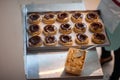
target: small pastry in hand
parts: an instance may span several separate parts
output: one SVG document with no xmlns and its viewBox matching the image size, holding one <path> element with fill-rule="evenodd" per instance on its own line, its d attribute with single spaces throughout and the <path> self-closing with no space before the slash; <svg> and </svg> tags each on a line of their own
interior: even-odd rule
<svg viewBox="0 0 120 80">
<path fill-rule="evenodd" d="M 88 36 L 84 34 L 78 33 L 76 36 L 76 40 L 75 38 L 76 43 L 81 45 L 82 44 L 88 44 L 89 42 Z"/>
<path fill-rule="evenodd" d="M 91 23 L 92 22 L 97 22 L 98 20 L 98 14 L 94 12 L 89 12 L 91 13 L 87 13 L 86 18 L 85 18 L 87 22 Z"/>
<path fill-rule="evenodd" d="M 68 35 L 60 35 L 59 39 L 59 43 L 64 46 L 71 46 L 73 44 L 72 37 Z"/>
<path fill-rule="evenodd" d="M 32 13 L 28 15 L 28 23 L 33 24 L 39 24 L 41 19 L 40 20 L 40 15 L 37 13 Z"/>
<path fill-rule="evenodd" d="M 65 24 L 61 24 L 60 26 L 60 30 L 59 28 L 60 33 L 66 34 L 70 34 L 72 31 L 71 25 L 67 23 Z"/>
<path fill-rule="evenodd" d="M 44 28 L 43 32 L 46 36 L 49 35 L 55 35 L 57 32 L 57 27 L 56 29 L 55 25 L 46 25 Z"/>
<path fill-rule="evenodd" d="M 33 36 L 38 35 L 42 32 L 41 31 L 40 26 L 36 24 L 33 24 L 29 26 L 29 31 L 28 29 L 29 34 Z"/>
<path fill-rule="evenodd" d="M 55 36 L 46 36 L 45 39 L 44 43 L 46 47 L 47 46 L 55 46 L 57 43 L 57 38 L 56 40 Z"/>
<path fill-rule="evenodd" d="M 103 30 L 103 25 L 99 22 L 94 22 L 90 24 L 89 29 L 90 31 L 94 33 L 97 32 L 102 32 Z"/>
<path fill-rule="evenodd" d="M 47 14 L 46 13 L 42 19 L 43 23 L 47 24 L 51 24 L 55 23 L 55 15 L 51 13 Z"/>
<path fill-rule="evenodd" d="M 41 37 L 37 36 L 32 36 L 34 37 L 29 38 L 29 46 L 34 47 L 38 47 L 42 45 L 42 41 Z"/>
<path fill-rule="evenodd" d="M 72 22 L 76 23 L 81 22 L 82 22 L 83 15 L 79 12 L 76 12 L 72 14 L 71 18 Z"/>
<path fill-rule="evenodd" d="M 69 14 L 66 12 L 60 12 L 62 13 L 58 13 L 57 18 L 56 20 L 61 23 L 67 23 L 69 20 Z"/>
<path fill-rule="evenodd" d="M 75 23 L 74 28 L 73 27 L 74 32 L 79 33 L 85 33 L 86 29 L 86 24 L 79 22 L 81 23 Z"/>
<path fill-rule="evenodd" d="M 96 43 L 97 44 L 101 44 L 105 43 L 105 41 L 106 39 L 104 34 L 102 33 L 94 33 L 92 36 L 92 42 Z"/>
</svg>

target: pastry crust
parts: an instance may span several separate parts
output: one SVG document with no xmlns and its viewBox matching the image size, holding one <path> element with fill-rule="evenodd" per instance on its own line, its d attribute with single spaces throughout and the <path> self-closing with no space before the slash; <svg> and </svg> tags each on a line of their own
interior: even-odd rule
<svg viewBox="0 0 120 80">
<path fill-rule="evenodd" d="M 41 16 L 37 13 L 32 13 L 28 15 L 28 23 L 33 24 L 39 24 L 41 20 L 40 17 Z"/>
<path fill-rule="evenodd" d="M 105 41 L 106 39 L 104 34 L 102 33 L 94 33 L 92 36 L 92 42 L 97 44 L 101 44 L 105 43 Z"/>
<path fill-rule="evenodd" d="M 29 30 L 28 31 L 30 35 L 35 36 L 40 34 L 41 33 L 41 29 L 40 26 L 36 24 L 33 24 L 29 26 Z"/>
<path fill-rule="evenodd" d="M 98 32 L 96 33 L 101 32 L 103 31 L 103 25 L 99 22 L 92 22 L 89 26 L 89 30 L 94 33 Z"/>
<path fill-rule="evenodd" d="M 56 40 L 55 36 L 46 36 L 44 40 L 44 45 L 47 46 L 56 46 L 57 44 L 57 38 Z"/>
<path fill-rule="evenodd" d="M 68 73 L 75 75 L 80 75 L 84 66 L 86 56 L 86 52 L 87 51 L 74 48 L 70 48 L 68 52 L 67 57 L 65 64 L 65 71 Z M 80 56 L 75 56 L 78 55 Z"/>
<path fill-rule="evenodd" d="M 76 40 L 75 38 L 76 43 L 80 45 L 83 44 L 88 44 L 89 43 L 89 39 L 87 35 L 79 33 L 76 35 Z"/>
<path fill-rule="evenodd" d="M 57 16 L 56 20 L 61 23 L 67 23 L 69 20 L 69 14 L 66 12 L 60 12 L 62 13 L 58 13 Z"/>
<path fill-rule="evenodd" d="M 47 24 L 51 24 L 55 23 L 55 15 L 51 13 L 47 14 L 46 13 L 42 19 L 43 23 Z"/>
<path fill-rule="evenodd" d="M 75 23 L 75 24 L 73 29 L 75 33 L 85 33 L 86 31 L 86 24 L 79 22 L 81 23 Z"/>
<path fill-rule="evenodd" d="M 90 23 L 93 22 L 97 22 L 98 21 L 98 17 L 99 17 L 97 13 L 93 12 L 89 12 L 89 14 L 88 12 L 85 18 L 86 21 Z"/>
<path fill-rule="evenodd" d="M 42 45 L 42 41 L 41 37 L 37 36 L 32 36 L 34 37 L 29 38 L 29 46 L 32 47 L 40 47 Z"/>
<path fill-rule="evenodd" d="M 57 29 L 55 25 L 46 25 L 44 28 L 43 32 L 46 36 L 51 35 L 55 35 L 57 33 Z"/>
<path fill-rule="evenodd" d="M 79 12 L 76 12 L 72 14 L 71 18 L 72 22 L 76 23 L 81 22 L 82 22 L 83 15 Z"/>
<path fill-rule="evenodd" d="M 72 38 L 71 36 L 67 35 L 60 35 L 59 39 L 59 43 L 64 46 L 72 46 L 73 43 Z"/>
<path fill-rule="evenodd" d="M 72 31 L 71 25 L 67 23 L 65 24 L 61 24 L 59 29 L 60 33 L 65 34 L 70 34 Z"/>
</svg>

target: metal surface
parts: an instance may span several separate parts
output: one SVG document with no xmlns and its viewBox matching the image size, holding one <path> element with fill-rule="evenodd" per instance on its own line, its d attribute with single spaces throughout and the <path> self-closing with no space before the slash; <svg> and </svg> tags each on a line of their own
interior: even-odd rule
<svg viewBox="0 0 120 80">
<path fill-rule="evenodd" d="M 72 10 L 70 11 L 75 10 L 85 10 L 84 4 L 82 3 L 71 3 L 67 4 L 69 3 L 66 3 L 62 4 L 29 4 L 24 6 L 23 8 L 24 12 L 23 10 L 24 14 L 23 12 L 24 16 L 23 14 L 23 19 L 25 19 L 23 23 L 26 23 L 22 25 L 24 26 L 24 28 L 27 34 L 27 27 L 26 28 L 27 24 L 27 20 L 26 22 L 27 18 L 26 20 L 27 16 L 27 13 L 32 12 L 41 12 L 56 11 L 67 11 L 67 10 L 69 11 Z M 68 47 L 54 47 L 50 46 L 52 47 L 34 47 L 36 48 L 32 47 L 28 47 L 27 50 L 32 51 L 40 50 L 47 49 L 68 49 Z M 26 36 L 25 40 L 26 42 L 25 43 L 27 46 L 27 35 L 28 34 L 23 35 Z"/>
<path fill-rule="evenodd" d="M 43 12 L 47 11 L 45 12 L 50 11 L 65 11 L 68 10 L 68 11 L 72 10 L 70 11 L 75 10 L 85 10 L 84 4 L 82 3 L 70 3 L 66 4 L 68 3 L 65 3 L 61 4 L 29 4 L 24 7 L 27 9 L 27 12 Z"/>
<path fill-rule="evenodd" d="M 83 70 L 80 76 L 75 76 L 67 74 L 64 71 L 64 67 L 65 67 L 64 65 L 66 60 L 67 52 L 68 51 L 60 51 L 56 52 L 56 51 L 51 52 L 47 51 L 48 52 L 38 52 L 34 54 L 32 53 L 33 54 L 28 54 L 27 57 L 27 79 L 38 79 L 43 80 L 41 79 L 53 80 L 60 79 L 64 80 L 65 79 L 70 79 L 68 78 L 77 80 L 80 79 L 102 79 L 103 75 L 102 68 L 100 66 L 97 54 L 95 50 L 89 50 L 87 54 L 86 59 Z"/>
<path fill-rule="evenodd" d="M 48 48 L 47 50 L 43 49 L 39 50 L 39 52 L 35 50 L 33 50 L 29 51 L 26 47 L 26 36 L 27 36 L 25 32 L 26 32 L 26 24 L 23 24 L 24 28 L 24 40 L 25 60 L 25 68 L 26 76 L 27 80 L 45 80 L 43 79 L 50 80 L 77 80 L 82 79 L 80 80 L 89 79 L 102 79 L 103 77 L 103 73 L 100 65 L 98 59 L 98 57 L 95 50 L 91 51 L 87 54 L 86 61 L 84 67 L 84 68 L 81 75 L 79 76 L 75 76 L 66 74 L 64 71 L 64 65 L 66 58 L 67 52 L 64 48 L 64 51 L 59 49 L 52 50 Z M 39 11 L 52 11 L 69 10 L 84 10 L 84 8 L 83 4 L 77 3 L 73 3 L 75 4 L 60 4 L 38 5 L 31 4 L 29 5 L 25 5 L 23 11 L 23 23 L 26 23 L 26 15 L 28 11 L 32 12 Z"/>
<path fill-rule="evenodd" d="M 26 21 L 25 20 L 25 25 L 24 25 L 27 35 L 26 34 L 27 40 L 26 38 L 27 43 L 26 41 L 27 46 L 27 50 L 36 50 L 34 51 L 38 50 L 38 51 L 42 49 L 46 49 L 44 50 L 49 49 L 67 49 L 72 46 L 67 47 L 63 46 L 62 46 L 58 44 L 55 46 L 50 46 L 52 47 L 41 45 L 43 46 L 37 47 L 29 47 L 28 41 L 29 37 L 30 37 L 32 36 L 28 35 L 28 32 L 27 32 L 29 24 L 27 22 L 27 13 L 32 12 L 38 12 L 43 14 L 43 15 L 40 16 L 43 16 L 44 15 L 45 11 L 47 14 L 47 12 L 52 11 L 54 13 L 56 13 L 58 11 L 64 11 L 64 10 L 69 12 L 71 16 L 71 12 L 74 10 L 75 11 L 81 11 L 81 12 L 84 16 L 85 19 L 86 13 L 87 12 L 91 11 L 89 10 L 84 10 L 84 8 L 79 9 L 78 5 L 80 5 L 75 3 L 73 4 L 58 4 L 50 5 L 52 4 L 46 5 L 26 5 L 24 10 L 26 10 L 26 12 L 24 16 L 23 17 Z M 110 44 L 106 34 L 105 29 L 104 29 L 102 33 L 104 33 L 106 37 L 106 40 L 104 44 L 94 44 L 91 40 L 92 33 L 90 32 L 88 26 L 89 28 L 89 25 L 85 20 L 84 18 L 83 21 L 87 26 L 86 32 L 85 33 L 89 38 L 89 43 L 85 45 L 80 45 L 76 44 L 74 40 L 75 40 L 75 38 L 76 34 L 73 32 L 69 35 L 71 35 L 73 40 L 73 44 L 72 47 L 81 48 L 86 48 L 94 45 L 97 46 L 105 46 Z M 59 39 L 59 34 L 60 36 L 59 30 L 56 35 L 55 35 L 57 39 L 58 41 Z M 72 28 L 73 26 L 74 28 L 74 25 L 72 21 L 70 19 L 69 22 Z M 56 22 L 55 23 L 54 25 L 58 28 L 56 29 L 60 29 L 58 27 L 60 24 Z M 40 26 L 43 26 L 41 27 L 42 29 L 44 25 L 45 27 L 45 24 L 44 23 L 40 23 Z M 44 42 L 44 34 L 40 34 L 40 35 L 42 38 Z M 99 21 L 100 22 L 104 25 L 101 19 L 98 19 Z M 95 10 L 90 10 L 94 12 L 94 11 L 98 12 Z M 74 8 L 70 7 L 73 6 L 74 6 Z M 64 5 L 64 9 L 63 7 Z"/>
</svg>

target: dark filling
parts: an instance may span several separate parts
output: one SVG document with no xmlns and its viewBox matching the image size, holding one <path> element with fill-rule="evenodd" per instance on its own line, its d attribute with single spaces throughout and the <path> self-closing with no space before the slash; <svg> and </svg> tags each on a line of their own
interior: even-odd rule
<svg viewBox="0 0 120 80">
<path fill-rule="evenodd" d="M 30 38 L 29 41 L 31 44 L 36 45 L 40 42 L 42 41 L 40 37 L 38 36 L 34 36 Z"/>
<path fill-rule="evenodd" d="M 67 13 L 60 13 L 62 14 L 58 14 L 58 18 L 61 19 L 63 19 L 69 16 L 68 15 Z"/>
<path fill-rule="evenodd" d="M 82 18 L 84 16 L 82 14 L 78 13 L 74 13 L 73 16 L 74 18 L 79 19 L 77 18 Z"/>
<path fill-rule="evenodd" d="M 47 32 L 51 32 L 55 31 L 55 26 L 53 25 L 46 25 L 44 28 L 45 31 Z"/>
<path fill-rule="evenodd" d="M 77 23 L 76 22 L 75 27 L 79 29 L 84 29 L 85 28 L 85 24 L 83 23 Z"/>
<path fill-rule="evenodd" d="M 32 14 L 32 16 L 31 14 L 29 18 L 32 20 L 37 20 L 40 16 L 36 14 Z"/>
<path fill-rule="evenodd" d="M 65 43 L 70 42 L 72 41 L 71 36 L 65 35 L 61 35 L 60 38 L 61 41 Z"/>
<path fill-rule="evenodd" d="M 61 26 L 61 29 L 66 30 L 70 30 L 71 29 L 70 24 L 61 24 L 60 28 Z"/>
<path fill-rule="evenodd" d="M 100 40 L 105 40 L 105 38 L 104 34 L 98 33 L 94 33 L 95 38 L 99 39 Z"/>
<path fill-rule="evenodd" d="M 56 38 L 53 36 L 49 36 L 45 37 L 45 39 L 46 43 L 52 43 L 56 42 Z"/>
<path fill-rule="evenodd" d="M 83 41 L 87 39 L 88 37 L 86 35 L 82 34 L 78 33 L 80 34 L 77 34 L 77 38 L 79 41 Z"/>
<path fill-rule="evenodd" d="M 29 29 L 32 33 L 33 32 L 39 31 L 39 25 L 30 25 Z"/>
<path fill-rule="evenodd" d="M 89 13 L 88 15 L 87 13 L 87 18 L 90 19 L 96 19 L 97 17 L 97 15 L 93 13 Z"/>
<path fill-rule="evenodd" d="M 102 28 L 102 25 L 99 23 L 92 23 L 91 25 L 94 29 L 95 30 L 99 29 L 97 28 Z"/>
<path fill-rule="evenodd" d="M 54 15 L 52 14 L 46 14 L 44 17 L 44 18 L 49 19 L 55 18 L 54 17 Z"/>
</svg>

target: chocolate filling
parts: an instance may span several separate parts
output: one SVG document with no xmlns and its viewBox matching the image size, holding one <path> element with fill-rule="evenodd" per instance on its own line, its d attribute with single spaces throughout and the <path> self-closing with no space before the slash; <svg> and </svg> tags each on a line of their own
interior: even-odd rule
<svg viewBox="0 0 120 80">
<path fill-rule="evenodd" d="M 62 24 L 60 25 L 61 29 L 66 30 L 70 30 L 71 29 L 70 24 Z"/>
<path fill-rule="evenodd" d="M 64 12 L 65 13 L 62 13 L 58 14 L 58 18 L 60 19 L 64 19 L 64 18 L 68 17 L 68 14 Z"/>
<path fill-rule="evenodd" d="M 79 19 L 77 18 L 82 18 L 84 16 L 80 13 L 74 13 L 73 16 L 74 18 Z"/>
<path fill-rule="evenodd" d="M 79 34 L 81 33 L 77 34 L 77 38 L 79 41 L 83 41 L 87 39 L 88 37 L 84 34 Z"/>
<path fill-rule="evenodd" d="M 29 29 L 32 33 L 33 32 L 39 31 L 39 25 L 30 25 Z"/>
<path fill-rule="evenodd" d="M 99 29 L 97 28 L 102 28 L 102 24 L 100 23 L 94 23 L 96 22 L 92 23 L 91 25 L 94 29 L 95 30 Z"/>
<path fill-rule="evenodd" d="M 52 32 L 56 30 L 54 29 L 56 29 L 54 25 L 46 25 L 44 28 L 45 31 L 48 32 Z"/>
<path fill-rule="evenodd" d="M 54 15 L 52 14 L 46 14 L 44 17 L 44 18 L 49 19 L 55 18 L 54 17 Z"/>
<path fill-rule="evenodd" d="M 32 45 L 36 45 L 43 40 L 40 39 L 42 38 L 38 36 L 34 36 L 30 38 L 29 41 Z"/>
<path fill-rule="evenodd" d="M 61 41 L 65 43 L 70 42 L 72 41 L 71 36 L 65 35 L 61 35 L 60 38 Z"/>
<path fill-rule="evenodd" d="M 88 15 L 87 13 L 87 18 L 90 19 L 97 19 L 97 15 L 93 13 L 89 13 Z"/>
<path fill-rule="evenodd" d="M 95 38 L 101 40 L 105 40 L 105 38 L 104 34 L 100 33 L 94 33 Z"/>
<path fill-rule="evenodd" d="M 83 23 L 77 23 L 76 22 L 75 27 L 79 29 L 83 29 L 87 26 Z"/>
<path fill-rule="evenodd" d="M 45 39 L 46 43 L 52 43 L 56 42 L 56 38 L 53 36 L 46 36 Z"/>
<path fill-rule="evenodd" d="M 32 16 L 31 14 L 29 18 L 32 20 L 37 20 L 40 16 L 37 14 L 32 14 Z"/>
</svg>

